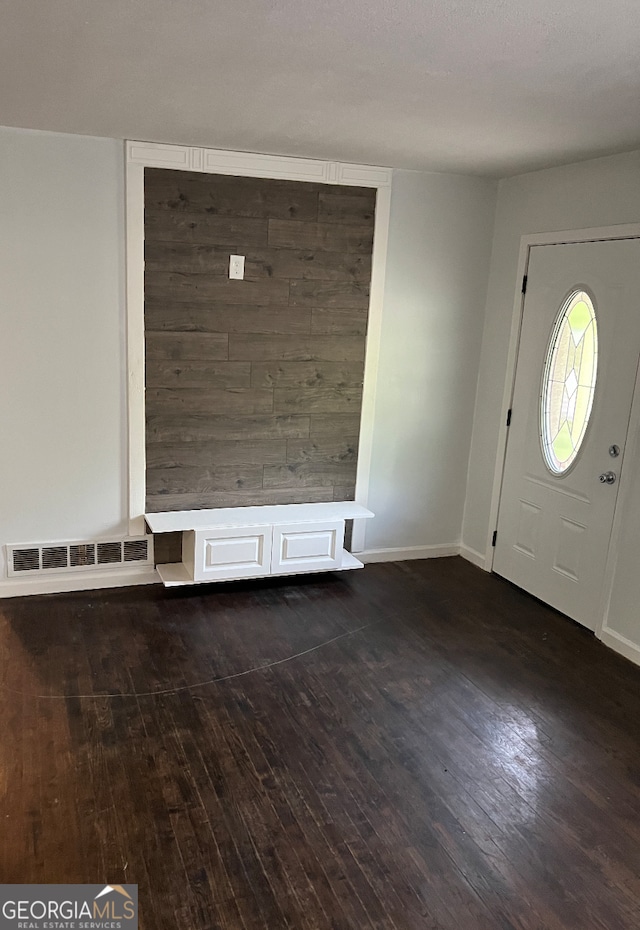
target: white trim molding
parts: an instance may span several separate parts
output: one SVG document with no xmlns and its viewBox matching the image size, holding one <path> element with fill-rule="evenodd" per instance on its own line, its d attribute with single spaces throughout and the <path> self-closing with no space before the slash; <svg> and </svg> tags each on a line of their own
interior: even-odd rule
<svg viewBox="0 0 640 930">
<path fill-rule="evenodd" d="M 461 544 L 459 548 L 459 552 L 460 556 L 483 570 L 487 570 L 485 555 L 471 547 Z"/>
<path fill-rule="evenodd" d="M 0 581 L 0 599 L 33 595 L 52 594 L 163 583 L 157 570 L 151 567 L 125 569 L 114 571 L 65 573 L 36 578 Z M 485 567 L 475 559 L 480 554 L 458 544 L 432 545 L 366 550 L 358 553 L 358 559 L 365 564 L 461 556 L 479 567 Z M 602 638 L 605 643 L 640 664 L 640 648 L 611 630 L 604 630 Z M 637 659 L 616 644 L 622 640 L 630 651 L 636 649 Z M 607 633 L 612 641 L 607 642 Z M 470 559 L 469 553 L 475 554 Z"/>
<path fill-rule="evenodd" d="M 129 529 L 129 535 L 137 535 L 145 532 L 144 516 L 146 500 L 145 490 L 146 458 L 145 435 L 145 402 L 144 297 L 144 166 L 134 162 L 127 162 L 125 174 L 126 218 L 127 360 L 128 437 Z"/>
<path fill-rule="evenodd" d="M 127 141 L 126 146 L 127 164 L 135 164 L 141 167 L 161 167 L 170 169 L 240 176 L 294 180 L 350 186 L 360 186 L 380 188 L 392 186 L 392 169 L 378 166 L 359 165 L 286 156 L 281 156 L 154 143 Z"/>
<path fill-rule="evenodd" d="M 129 535 L 139 535 L 144 532 L 146 456 L 145 451 L 144 351 L 144 167 L 159 167 L 177 170 L 375 188 L 377 192 L 369 313 L 355 500 L 366 508 L 368 500 L 383 306 L 392 178 L 394 173 L 390 168 L 278 156 L 134 141 L 126 141 L 126 242 L 129 486 Z M 354 552 L 363 551 L 365 544 L 365 520 L 355 520 L 351 544 Z"/>
<path fill-rule="evenodd" d="M 124 569 L 119 571 L 79 572 L 51 575 L 45 577 L 4 581 L 0 582 L 0 599 L 33 595 L 62 593 L 87 590 L 103 589 L 160 583 L 160 577 L 153 567 Z"/>
<path fill-rule="evenodd" d="M 637 665 L 640 665 L 640 646 L 616 631 L 604 625 L 597 636 L 605 645 Z"/>
<path fill-rule="evenodd" d="M 460 554 L 460 545 L 457 543 L 445 545 L 433 545 L 376 549 L 365 550 L 358 553 L 358 558 L 366 564 L 371 563 L 390 562 L 456 556 Z"/>
<path fill-rule="evenodd" d="M 371 467 L 373 450 L 374 425 L 383 315 L 383 308 L 391 197 L 391 187 L 385 186 L 377 190 L 368 320 L 366 340 L 364 380 L 361 407 L 361 417 L 355 492 L 355 501 L 364 506 L 368 506 Z M 354 552 L 362 552 L 365 547 L 366 519 L 356 519 L 353 523 L 351 547 Z"/>
</svg>

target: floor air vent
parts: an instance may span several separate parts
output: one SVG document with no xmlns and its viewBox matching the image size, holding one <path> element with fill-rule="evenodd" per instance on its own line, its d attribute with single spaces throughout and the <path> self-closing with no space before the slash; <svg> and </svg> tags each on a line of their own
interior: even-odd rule
<svg viewBox="0 0 640 930">
<path fill-rule="evenodd" d="M 123 544 L 123 562 L 144 562 L 148 561 L 149 553 L 148 538 L 133 540 L 125 540 Z"/>
<path fill-rule="evenodd" d="M 29 573 L 47 573 L 84 570 L 101 570 L 119 566 L 144 565 L 153 565 L 153 537 L 147 536 L 122 540 L 101 540 L 90 542 L 49 543 L 34 545 L 7 545 L 8 576 L 14 576 Z"/>
<path fill-rule="evenodd" d="M 122 544 L 119 542 L 105 542 L 97 544 L 97 560 L 99 565 L 105 565 L 119 563 L 123 561 L 122 550 Z"/>
<path fill-rule="evenodd" d="M 22 548 L 20 549 L 15 549 L 13 553 L 13 572 L 36 571 L 40 569 L 40 548 Z"/>
<path fill-rule="evenodd" d="M 82 544 L 69 546 L 69 562 L 70 566 L 75 568 L 95 565 L 96 561 L 95 544 L 93 543 Z"/>
<path fill-rule="evenodd" d="M 42 569 L 67 568 L 69 560 L 68 547 L 64 546 L 56 546 L 54 547 L 44 547 L 41 549 L 42 557 Z"/>
</svg>

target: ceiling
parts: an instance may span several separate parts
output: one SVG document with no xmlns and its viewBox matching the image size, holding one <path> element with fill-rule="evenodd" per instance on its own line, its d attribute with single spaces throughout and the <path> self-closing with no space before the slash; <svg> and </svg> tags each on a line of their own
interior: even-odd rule
<svg viewBox="0 0 640 930">
<path fill-rule="evenodd" d="M 310 157 L 398 167 L 502 176 L 640 147 L 640 2 L 633 0 L 271 0 L 2 0 L 0 7 L 0 125 Z"/>
</svg>

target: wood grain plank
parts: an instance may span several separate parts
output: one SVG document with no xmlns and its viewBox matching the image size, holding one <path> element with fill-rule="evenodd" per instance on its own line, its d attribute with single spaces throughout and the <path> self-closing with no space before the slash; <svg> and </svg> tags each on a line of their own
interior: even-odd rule
<svg viewBox="0 0 640 930">
<path fill-rule="evenodd" d="M 228 344 L 229 338 L 227 333 L 204 334 L 163 332 L 146 332 L 145 339 L 147 360 L 173 360 L 177 361 L 194 360 L 209 361 L 224 360 L 228 358 Z"/>
<path fill-rule="evenodd" d="M 318 439 L 288 440 L 286 446 L 286 463 L 294 463 L 313 462 L 356 463 L 358 453 L 358 436 L 332 439 L 328 438 Z"/>
<path fill-rule="evenodd" d="M 268 220 L 217 216 L 195 213 L 181 213 L 177 214 L 167 212 L 145 214 L 145 238 L 157 241 L 192 242 L 207 245 L 218 245 L 227 249 L 237 255 L 241 245 L 246 248 L 250 246 L 268 246 Z"/>
<path fill-rule="evenodd" d="M 369 286 L 371 278 L 371 253 L 350 253 L 330 251 L 319 249 L 272 248 L 263 250 L 254 249 L 248 250 L 249 271 L 246 277 L 250 278 L 259 269 L 275 279 L 283 278 L 289 280 L 310 279 L 318 281 L 354 282 Z"/>
<path fill-rule="evenodd" d="M 316 221 L 318 212 L 318 188 L 310 184 L 273 179 L 266 182 L 261 178 L 251 178 L 177 171 L 169 169 L 146 169 L 145 174 L 145 208 L 148 213 L 163 212 L 179 212 L 202 213 L 221 216 L 294 219 L 308 221 Z"/>
<path fill-rule="evenodd" d="M 230 415 L 237 412 L 244 415 L 269 414 L 273 412 L 273 394 L 270 390 L 250 389 L 177 388 L 149 388 L 146 392 L 146 408 L 150 416 L 167 414 L 168 415 L 184 413 L 190 416 L 205 415 Z"/>
<path fill-rule="evenodd" d="M 361 407 L 362 393 L 362 387 L 358 385 L 324 385 L 316 387 L 307 387 L 303 393 L 297 388 L 276 387 L 273 392 L 273 408 L 275 414 L 299 413 L 318 414 L 359 412 Z"/>
<path fill-rule="evenodd" d="M 332 500 L 332 487 L 311 488 L 306 486 L 303 490 L 294 488 L 261 490 L 231 490 L 223 492 L 211 492 L 199 494 L 170 494 L 147 497 L 146 508 L 148 513 L 191 509 L 206 509 L 220 507 L 258 506 L 279 504 L 327 502 Z"/>
<path fill-rule="evenodd" d="M 155 565 L 177 562 L 181 561 L 182 557 L 182 533 L 178 532 L 174 533 L 157 533 L 153 534 L 154 548 L 154 555 Z"/>
<path fill-rule="evenodd" d="M 174 362 L 148 358 L 145 369 L 145 381 L 148 388 L 183 388 L 187 387 L 224 388 L 251 388 L 251 362 L 232 362 L 224 361 L 216 362 L 189 360 Z"/>
<path fill-rule="evenodd" d="M 329 437 L 338 438 L 342 436 L 359 436 L 360 430 L 360 411 L 350 415 L 338 414 L 324 415 L 320 414 L 316 414 L 310 417 L 310 435 L 313 439 L 320 437 Z"/>
<path fill-rule="evenodd" d="M 217 440 L 206 442 L 152 442 L 147 445 L 147 467 L 184 467 L 209 465 L 256 464 L 284 464 L 287 460 L 287 445 L 285 440 Z"/>
<path fill-rule="evenodd" d="M 314 308 L 311 312 L 311 334 L 328 335 L 351 335 L 365 337 L 367 332 L 368 320 L 368 311 L 349 309 L 334 309 Z"/>
<path fill-rule="evenodd" d="M 336 251 L 351 253 L 358 252 L 371 254 L 373 241 L 373 227 L 369 225 L 342 225 L 334 223 L 306 223 L 294 221 L 271 219 L 268 223 L 268 246 L 277 248 L 306 249 Z"/>
<path fill-rule="evenodd" d="M 145 239 L 145 276 L 151 281 L 156 273 L 164 274 L 168 273 L 197 274 L 204 273 L 228 278 L 229 269 L 230 251 L 225 246 L 205 245 L 190 241 L 173 241 Z M 253 278 L 258 277 L 259 267 L 254 270 Z"/>
<path fill-rule="evenodd" d="M 329 190 L 320 192 L 318 204 L 318 221 L 323 223 L 358 224 L 368 224 L 374 222 L 375 215 L 376 193 L 375 189 L 357 189 L 343 188 L 342 191 Z"/>
<path fill-rule="evenodd" d="M 332 489 L 336 485 L 347 485 L 355 483 L 356 471 L 356 462 L 335 463 L 329 462 L 307 463 L 280 465 L 269 465 L 264 467 L 263 483 L 264 489 L 279 488 L 304 487 L 328 487 Z"/>
<path fill-rule="evenodd" d="M 342 501 L 351 501 L 355 500 L 355 485 L 347 486 L 334 486 L 333 491 L 333 500 L 337 502 Z"/>
<path fill-rule="evenodd" d="M 287 306 L 283 307 L 255 306 L 226 306 L 224 302 L 196 305 L 149 297 L 145 309 L 145 325 L 148 332 L 167 331 L 179 332 L 244 333 L 255 333 L 268 335 L 281 334 L 285 335 L 310 334 L 312 311 L 303 309 L 291 309 Z"/>
<path fill-rule="evenodd" d="M 344 546 L 345 550 L 349 552 L 353 552 L 353 546 L 352 541 L 354 520 L 347 520 L 345 523 Z M 338 501 L 355 500 L 355 495 L 352 497 L 345 497 L 340 494 L 341 489 L 334 488 L 334 500 Z"/>
<path fill-rule="evenodd" d="M 363 362 L 291 361 L 282 361 L 278 362 L 251 362 L 251 386 L 256 388 L 277 386 L 305 388 L 327 384 L 351 384 L 362 385 L 364 374 L 364 366 Z"/>
<path fill-rule="evenodd" d="M 241 253 L 245 255 L 245 280 L 254 282 L 266 279 L 307 279 L 332 281 L 354 281 L 368 285 L 371 277 L 371 256 L 364 253 L 347 253 L 318 250 L 307 250 L 247 247 L 243 244 Z M 206 274 L 228 278 L 230 249 L 188 241 L 145 240 L 145 270 L 151 282 L 154 273 Z"/>
<path fill-rule="evenodd" d="M 229 358 L 233 360 L 268 361 L 280 360 L 313 361 L 363 361 L 365 352 L 364 339 L 353 337 L 316 336 L 312 337 L 281 335 L 280 336 L 229 334 Z"/>
<path fill-rule="evenodd" d="M 235 280 L 205 273 L 195 274 L 187 274 L 155 271 L 145 276 L 145 298 L 150 299 L 185 302 L 190 304 L 218 302 L 228 306 L 242 305 L 265 306 L 286 306 L 289 299 L 289 285 L 286 281 L 270 279 L 262 281 Z"/>
<path fill-rule="evenodd" d="M 358 282 L 316 281 L 304 279 L 305 280 L 292 280 L 290 284 L 289 305 L 293 307 L 307 308 L 320 307 L 330 309 L 335 308 L 356 309 L 367 311 L 369 304 L 369 286 Z"/>
<path fill-rule="evenodd" d="M 204 442 L 212 440 L 238 440 L 247 441 L 271 439 L 302 438 L 309 436 L 309 416 L 290 416 L 209 416 L 205 418 L 196 416 L 161 414 L 147 417 L 147 442 Z"/>
<path fill-rule="evenodd" d="M 198 496 L 212 492 L 262 488 L 262 465 L 236 464 L 231 466 L 199 466 L 164 468 L 148 467 L 146 472 L 147 492 L 148 497 L 167 494 L 193 494 Z"/>
</svg>

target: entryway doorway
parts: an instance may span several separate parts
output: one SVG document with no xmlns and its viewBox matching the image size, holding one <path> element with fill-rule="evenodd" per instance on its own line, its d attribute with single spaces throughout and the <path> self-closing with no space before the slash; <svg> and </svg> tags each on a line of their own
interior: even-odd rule
<svg viewBox="0 0 640 930">
<path fill-rule="evenodd" d="M 493 571 L 594 631 L 602 615 L 602 592 L 628 432 L 640 351 L 640 238 L 531 245 L 500 501 Z"/>
</svg>

